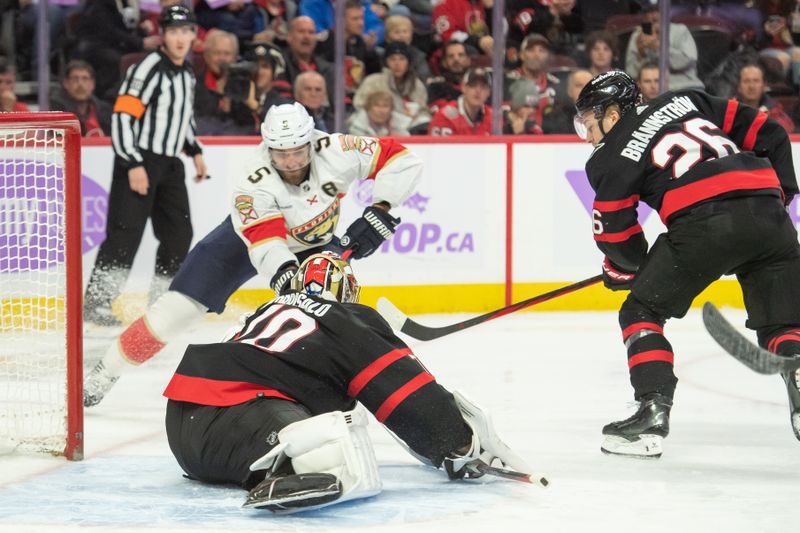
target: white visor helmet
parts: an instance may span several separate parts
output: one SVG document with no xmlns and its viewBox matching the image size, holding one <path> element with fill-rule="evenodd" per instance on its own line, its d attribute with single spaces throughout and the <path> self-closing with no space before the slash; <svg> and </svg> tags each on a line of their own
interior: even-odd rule
<svg viewBox="0 0 800 533">
<path fill-rule="evenodd" d="M 271 161 L 274 168 L 280 171 L 290 171 L 302 169 L 310 164 L 311 150 L 311 143 L 314 132 L 314 121 L 310 116 L 303 105 L 299 103 L 276 105 L 270 108 L 261 127 L 262 138 L 269 151 Z"/>
</svg>

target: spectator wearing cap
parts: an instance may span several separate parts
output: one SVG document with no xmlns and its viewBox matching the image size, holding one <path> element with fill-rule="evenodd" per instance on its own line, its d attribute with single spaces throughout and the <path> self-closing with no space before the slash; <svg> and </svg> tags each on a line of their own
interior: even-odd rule
<svg viewBox="0 0 800 533">
<path fill-rule="evenodd" d="M 354 108 L 363 109 L 368 95 L 378 90 L 388 91 L 394 97 L 394 109 L 410 118 L 409 129 L 410 133 L 426 132 L 431 117 L 427 107 L 427 91 L 425 86 L 415 73 L 411 64 L 411 54 L 407 44 L 400 42 L 394 42 L 386 45 L 385 50 L 385 67 L 381 73 L 372 74 L 365 79 L 354 96 Z"/>
<path fill-rule="evenodd" d="M 591 33 L 587 36 L 585 48 L 588 61 L 588 70 L 595 76 L 609 71 L 614 68 L 614 62 L 616 55 L 617 40 L 614 34 L 608 31 L 602 30 Z"/>
<path fill-rule="evenodd" d="M 0 55 L 0 112 L 28 112 L 28 107 L 25 103 L 18 101 L 16 93 L 16 67 Z"/>
<path fill-rule="evenodd" d="M 94 95 L 95 77 L 92 67 L 86 62 L 82 60 L 72 60 L 67 64 L 60 92 L 51 102 L 51 108 L 73 113 L 78 117 L 81 127 L 82 136 L 86 137 L 110 135 L 112 109 L 110 104 L 99 99 Z"/>
<path fill-rule="evenodd" d="M 406 127 L 410 122 L 409 117 L 394 110 L 394 99 L 388 91 L 374 91 L 367 96 L 364 108 L 358 110 L 353 114 L 348 122 L 348 133 L 364 136 L 375 137 L 398 136 L 408 136 L 409 132 Z"/>
<path fill-rule="evenodd" d="M 477 51 L 487 55 L 491 55 L 494 42 L 487 22 L 494 4 L 494 0 L 443 0 L 432 7 L 434 40 L 438 45 L 453 40 L 463 42 Z"/>
<path fill-rule="evenodd" d="M 512 0 L 506 3 L 509 26 L 506 44 L 508 57 L 513 63 L 517 60 L 518 52 L 521 48 L 521 43 L 526 36 L 532 33 L 536 33 L 546 36 L 554 48 L 555 53 L 569 55 L 573 50 L 575 45 L 580 39 L 584 26 L 576 0 L 552 0 L 548 2 L 536 0 Z"/>
<path fill-rule="evenodd" d="M 470 66 L 471 59 L 463 42 L 456 41 L 450 41 L 444 45 L 441 61 L 440 75 L 430 78 L 427 83 L 428 93 L 428 105 L 431 113 L 435 113 L 439 107 L 457 99 L 461 94 L 461 84 L 465 73 Z"/>
<path fill-rule="evenodd" d="M 431 72 L 428 63 L 427 55 L 421 50 L 412 44 L 413 36 L 413 25 L 412 21 L 408 16 L 400 14 L 394 14 L 387 17 L 384 22 L 384 29 L 385 41 L 387 44 L 391 42 L 402 42 L 408 45 L 411 52 L 412 64 L 419 78 L 426 83 L 431 76 Z"/>
<path fill-rule="evenodd" d="M 651 101 L 660 95 L 660 70 L 658 64 L 651 62 L 647 62 L 640 67 L 639 74 L 637 78 L 637 82 L 644 102 Z"/>
<path fill-rule="evenodd" d="M 775 101 L 767 95 L 764 77 L 764 67 L 755 61 L 744 65 L 740 68 L 736 99 L 744 104 L 748 105 L 764 113 L 777 122 L 790 134 L 794 131 L 795 125 L 792 119 L 786 112 L 781 103 Z"/>
<path fill-rule="evenodd" d="M 570 73 L 566 82 L 566 89 L 567 101 L 548 107 L 543 110 L 540 118 L 542 129 L 545 134 L 575 134 L 573 119 L 575 112 L 575 104 L 581 91 L 591 80 L 594 77 L 590 71 L 583 69 L 577 69 Z"/>
<path fill-rule="evenodd" d="M 374 38 L 364 34 L 365 25 L 364 8 L 360 0 L 347 0 L 344 13 L 345 25 L 345 55 L 344 59 L 345 71 L 345 88 L 347 95 L 351 97 L 366 76 L 381 71 L 381 62 L 374 44 Z M 319 54 L 332 63 L 335 59 L 335 46 L 333 33 L 330 33 L 327 39 L 319 43 L 317 49 Z"/>
<path fill-rule="evenodd" d="M 293 98 L 293 92 L 292 87 L 297 76 L 303 71 L 315 71 L 319 73 L 325 78 L 327 93 L 332 93 L 334 86 L 334 76 L 333 65 L 316 53 L 317 39 L 314 20 L 307 16 L 298 16 L 290 21 L 287 36 L 287 47 L 284 52 L 284 59 L 285 71 L 277 76 L 274 84 L 284 98 Z"/>
<path fill-rule="evenodd" d="M 543 131 L 536 117 L 537 113 L 539 95 L 537 85 L 531 81 L 523 79 L 515 82 L 511 89 L 511 106 L 510 110 L 504 112 L 504 120 L 503 133 L 515 135 L 526 134 L 542 134 Z"/>
<path fill-rule="evenodd" d="M 697 75 L 697 59 L 698 55 L 695 41 L 686 25 L 677 23 L 670 23 L 669 34 L 669 79 L 668 86 L 669 90 L 675 90 L 691 88 L 705 88 Z M 647 4 L 643 8 L 648 26 L 639 26 L 633 31 L 626 50 L 625 69 L 632 78 L 637 78 L 642 65 L 647 62 L 658 62 L 660 23 L 660 17 L 657 4 Z"/>
<path fill-rule="evenodd" d="M 485 68 L 475 68 L 466 71 L 462 85 L 462 95 L 455 100 L 442 107 L 436 112 L 431 120 L 428 134 L 436 136 L 465 135 L 491 135 L 492 127 L 492 108 L 486 103 L 491 93 L 491 76 Z"/>
<path fill-rule="evenodd" d="M 505 102 L 510 100 L 510 87 L 518 80 L 529 80 L 536 84 L 539 96 L 538 103 L 539 114 L 542 115 L 547 107 L 553 105 L 556 101 L 556 95 L 560 87 L 560 82 L 556 77 L 548 73 L 551 53 L 549 40 L 541 34 L 533 33 L 526 36 L 522 43 L 520 50 L 520 67 L 508 73 L 505 85 L 506 89 Z"/>
<path fill-rule="evenodd" d="M 303 105 L 315 122 L 315 129 L 325 132 L 332 132 L 333 119 L 328 100 L 328 96 L 324 79 L 319 73 L 312 71 L 307 71 L 298 75 L 295 81 L 294 88 L 294 97 L 295 101 Z"/>
</svg>

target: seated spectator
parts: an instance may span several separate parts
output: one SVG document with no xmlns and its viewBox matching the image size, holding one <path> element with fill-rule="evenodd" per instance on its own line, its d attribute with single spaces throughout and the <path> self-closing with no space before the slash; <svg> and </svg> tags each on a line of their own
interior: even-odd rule
<svg viewBox="0 0 800 533">
<path fill-rule="evenodd" d="M 578 69 L 571 72 L 566 82 L 566 92 L 568 100 L 554 105 L 549 105 L 541 109 L 541 123 L 542 129 L 545 134 L 571 134 L 575 133 L 573 121 L 575 113 L 575 104 L 581 91 L 591 80 L 594 77 L 590 71 L 583 69 Z"/>
<path fill-rule="evenodd" d="M 296 15 L 297 7 L 294 0 L 262 0 L 259 4 L 263 6 L 266 17 L 265 29 L 255 38 L 259 42 L 270 43 L 280 47 L 285 47 L 288 34 L 289 21 L 293 19 Z"/>
<path fill-rule="evenodd" d="M 486 103 L 491 93 L 491 77 L 487 70 L 482 68 L 477 68 L 466 71 L 462 85 L 463 94 L 455 101 L 449 103 L 438 110 L 430 121 L 429 134 L 436 136 L 465 135 L 478 135 L 487 136 L 492 134 L 492 108 Z"/>
<path fill-rule="evenodd" d="M 760 8 L 764 16 L 763 31 L 761 38 L 757 40 L 756 45 L 760 55 L 777 59 L 783 68 L 782 74 L 790 79 L 795 87 L 800 86 L 800 47 L 796 46 L 800 35 L 800 14 L 796 10 L 796 2 L 791 2 L 775 0 L 760 1 Z"/>
<path fill-rule="evenodd" d="M 273 83 L 276 64 L 276 60 L 271 48 L 265 44 L 255 45 L 252 51 L 248 55 L 248 59 L 256 63 L 257 67 L 254 85 L 255 85 L 254 97 L 258 104 L 257 113 L 259 117 L 259 122 L 263 122 L 266 114 L 270 107 L 286 103 L 290 103 L 290 101 L 280 96 L 278 90 L 273 87 Z"/>
<path fill-rule="evenodd" d="M 428 97 L 428 106 L 431 113 L 435 113 L 440 107 L 458 98 L 461 94 L 461 84 L 464 74 L 471 64 L 471 60 L 467 53 L 464 43 L 457 41 L 448 41 L 444 46 L 441 61 L 440 75 L 428 79 L 427 83 Z"/>
<path fill-rule="evenodd" d="M 536 113 L 538 106 L 539 93 L 536 84 L 531 81 L 526 79 L 515 81 L 510 90 L 511 94 L 511 107 L 509 111 L 504 112 L 504 124 L 503 133 L 516 135 L 523 134 L 542 134 L 543 131 L 536 117 Z"/>
<path fill-rule="evenodd" d="M 605 31 L 598 31 L 590 34 L 586 40 L 586 54 L 588 57 L 588 70 L 595 76 L 613 69 L 613 64 L 617 53 L 616 48 L 617 39 L 611 32 Z"/>
<path fill-rule="evenodd" d="M 278 74 L 274 84 L 284 98 L 293 98 L 293 92 L 292 87 L 297 76 L 302 72 L 311 70 L 318 72 L 326 79 L 326 90 L 330 95 L 334 89 L 334 78 L 333 65 L 315 53 L 317 42 L 314 20 L 307 16 L 298 16 L 290 21 L 287 37 L 287 48 L 284 52 L 284 61 L 285 71 Z"/>
<path fill-rule="evenodd" d="M 99 99 L 94 95 L 95 83 L 95 76 L 91 65 L 82 60 L 73 60 L 67 64 L 62 82 L 62 90 L 51 102 L 51 108 L 55 110 L 61 110 L 75 114 L 78 118 L 81 126 L 81 132 L 83 137 L 100 136 L 108 136 L 111 132 L 111 122 L 112 108 L 110 104 Z"/>
<path fill-rule="evenodd" d="M 384 30 L 386 43 L 395 42 L 402 42 L 408 45 L 411 51 L 412 65 L 420 79 L 425 83 L 431 77 L 431 73 L 428 63 L 428 59 L 425 53 L 421 50 L 412 45 L 413 35 L 413 23 L 409 17 L 401 15 L 390 15 L 385 20 Z"/>
<path fill-rule="evenodd" d="M 394 101 L 392 95 L 385 91 L 374 91 L 367 96 L 364 107 L 353 114 L 348 122 L 348 133 L 356 135 L 375 137 L 398 136 L 405 136 L 409 135 L 406 125 L 410 123 L 409 117 L 394 110 Z"/>
<path fill-rule="evenodd" d="M 697 75 L 697 50 L 695 42 L 687 26 L 676 23 L 670 23 L 669 38 L 669 90 L 674 90 L 690 88 L 705 88 Z M 626 52 L 625 69 L 633 78 L 637 78 L 642 64 L 649 62 L 658 62 L 660 23 L 660 17 L 657 4 L 647 4 L 643 9 L 646 15 L 645 25 L 637 27 L 632 33 Z"/>
<path fill-rule="evenodd" d="M 506 77 L 504 101 L 510 101 L 510 87 L 517 80 L 526 79 L 536 83 L 539 93 L 538 104 L 538 115 L 543 116 L 545 109 L 555 104 L 556 96 L 560 83 L 556 77 L 548 73 L 548 69 L 550 61 L 550 44 L 546 37 L 539 34 L 533 33 L 525 37 L 522 43 L 519 54 L 520 60 L 520 67 L 508 73 Z"/>
<path fill-rule="evenodd" d="M 772 100 L 766 93 L 766 86 L 764 82 L 764 69 L 759 63 L 750 63 L 745 65 L 740 69 L 739 76 L 739 81 L 736 99 L 745 104 L 755 108 L 765 113 L 771 118 L 778 122 L 788 133 L 792 133 L 795 127 L 794 123 L 781 104 Z"/>
<path fill-rule="evenodd" d="M 22 68 L 21 60 L 24 55 L 29 60 L 33 70 L 35 70 L 37 62 L 36 44 L 39 38 L 38 9 L 39 0 L 19 0 L 20 11 L 21 39 L 17 44 L 18 55 L 17 63 Z M 66 34 L 66 20 L 72 15 L 80 11 L 82 2 L 78 0 L 50 0 L 46 7 L 48 25 L 49 43 L 52 50 L 63 46 L 63 39 Z"/>
<path fill-rule="evenodd" d="M 329 107 L 328 96 L 324 79 L 319 73 L 312 71 L 306 71 L 298 75 L 295 81 L 294 88 L 294 99 L 305 107 L 309 114 L 314 120 L 316 129 L 327 133 L 333 131 L 333 117 Z"/>
<path fill-rule="evenodd" d="M 0 112 L 26 112 L 29 110 L 26 104 L 18 101 L 15 91 L 16 89 L 16 67 L 0 55 Z"/>
<path fill-rule="evenodd" d="M 463 42 L 477 51 L 487 55 L 491 55 L 494 42 L 487 22 L 489 18 L 486 14 L 493 8 L 494 0 L 443 0 L 432 7 L 434 40 L 438 45 L 453 40 Z"/>
<path fill-rule="evenodd" d="M 102 99 L 111 101 L 116 97 L 117 87 L 121 81 L 120 60 L 124 54 L 155 49 L 161 44 L 161 35 L 142 36 L 145 34 L 138 27 L 139 19 L 134 0 L 87 0 L 77 24 L 76 34 L 80 37 L 77 47 L 77 55 L 91 64 L 96 74 L 96 94 Z"/>
<path fill-rule="evenodd" d="M 195 117 L 198 135 L 253 135 L 257 133 L 258 117 L 258 102 L 255 97 L 254 81 L 256 76 L 256 65 L 252 63 L 242 64 L 235 63 L 238 57 L 238 41 L 235 35 L 221 30 L 212 30 L 207 34 L 204 51 L 205 69 L 197 74 L 195 90 Z"/>
<path fill-rule="evenodd" d="M 259 32 L 264 31 L 263 22 L 258 8 L 249 0 L 199 0 L 195 8 L 198 24 L 207 30 L 216 29 L 234 34 L 239 41 L 240 46 L 247 42 L 257 39 Z"/>
<path fill-rule="evenodd" d="M 651 101 L 661 94 L 660 89 L 660 72 L 658 64 L 650 62 L 643 64 L 640 68 L 637 82 L 644 102 Z"/>
<path fill-rule="evenodd" d="M 300 15 L 310 17 L 315 24 L 316 30 L 319 34 L 319 40 L 323 41 L 328 37 L 326 32 L 332 32 L 335 21 L 335 13 L 333 0 L 300 0 L 298 8 Z M 365 39 L 368 45 L 372 47 L 382 44 L 384 40 L 383 27 L 383 22 L 376 12 L 373 8 L 373 2 L 370 0 L 360 0 L 364 10 Z"/>
<path fill-rule="evenodd" d="M 408 128 L 411 133 L 427 131 L 427 125 L 430 121 L 430 114 L 427 107 L 427 91 L 424 84 L 418 78 L 411 65 L 411 53 L 407 44 L 400 42 L 395 42 L 385 45 L 385 60 L 386 68 L 380 73 L 370 75 L 364 81 L 356 93 L 353 102 L 356 109 L 362 109 L 369 94 L 378 90 L 388 91 L 394 97 L 394 109 L 410 118 Z"/>
<path fill-rule="evenodd" d="M 345 65 L 345 90 L 347 95 L 352 96 L 366 75 L 381 72 L 381 63 L 372 39 L 366 40 L 364 34 L 364 8 L 360 0 L 347 0 L 345 7 L 345 42 L 346 48 L 344 61 Z M 317 53 L 330 62 L 335 62 L 335 51 L 334 34 L 330 33 L 328 39 L 317 44 Z"/>
<path fill-rule="evenodd" d="M 566 55 L 571 55 L 583 31 L 583 22 L 576 0 L 554 0 L 547 2 L 536 0 L 511 0 L 507 5 L 507 10 L 509 25 L 507 41 L 507 57 L 512 63 L 516 63 L 521 43 L 526 36 L 532 33 L 537 33 L 546 36 L 554 49 L 554 53 Z"/>
</svg>

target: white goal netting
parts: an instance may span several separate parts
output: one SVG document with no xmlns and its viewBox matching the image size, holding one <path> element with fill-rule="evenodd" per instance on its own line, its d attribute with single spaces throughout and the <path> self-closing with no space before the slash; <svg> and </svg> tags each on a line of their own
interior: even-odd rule
<svg viewBox="0 0 800 533">
<path fill-rule="evenodd" d="M 67 377 L 65 227 L 65 136 L 63 130 L 43 128 L 17 127 L 11 124 L 0 124 L 0 312 L 0 453 L 16 450 L 63 454 L 67 437 Z"/>
</svg>

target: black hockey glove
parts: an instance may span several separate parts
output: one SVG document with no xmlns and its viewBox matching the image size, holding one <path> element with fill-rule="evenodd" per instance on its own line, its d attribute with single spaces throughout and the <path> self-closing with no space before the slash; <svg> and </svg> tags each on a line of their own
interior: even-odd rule
<svg viewBox="0 0 800 533">
<path fill-rule="evenodd" d="M 393 217 L 386 211 L 378 207 L 371 206 L 366 208 L 361 218 L 357 219 L 349 226 L 340 242 L 344 248 L 353 250 L 351 259 L 360 259 L 368 256 L 375 252 L 379 246 L 395 232 L 395 229 L 401 219 Z"/>
<path fill-rule="evenodd" d="M 613 291 L 625 290 L 629 290 L 635 279 L 636 273 L 634 272 L 628 272 L 616 266 L 606 257 L 605 258 L 602 265 L 602 276 L 605 287 Z"/>
<path fill-rule="evenodd" d="M 291 281 L 300 266 L 295 262 L 287 262 L 279 268 L 279 269 L 270 281 L 270 286 L 277 296 L 281 295 L 289 289 Z"/>
</svg>

